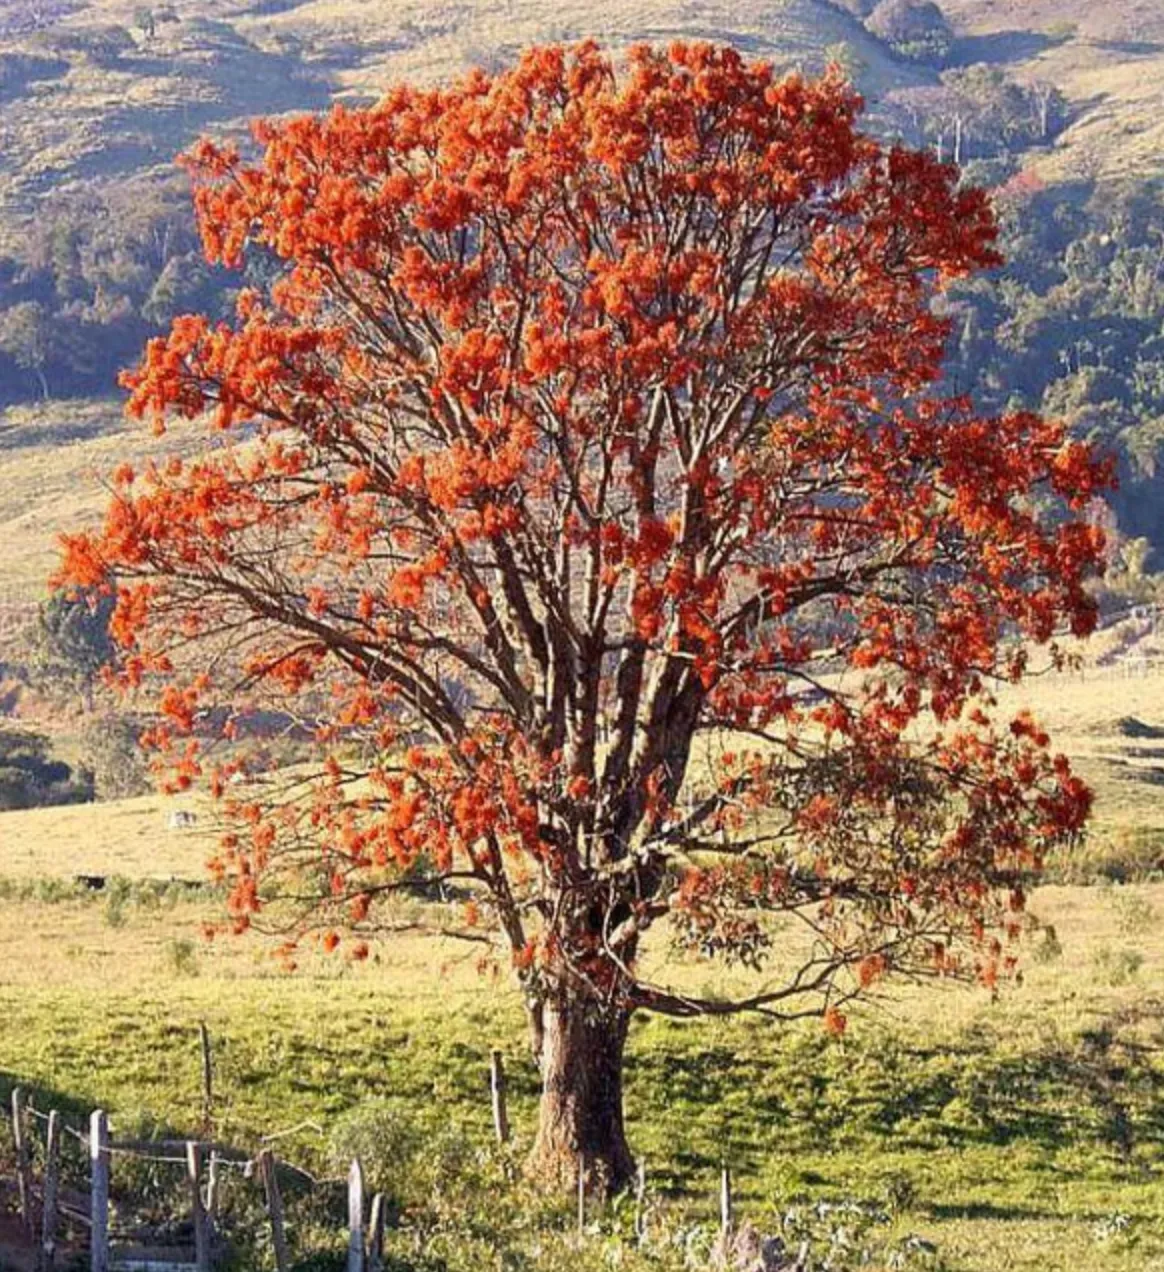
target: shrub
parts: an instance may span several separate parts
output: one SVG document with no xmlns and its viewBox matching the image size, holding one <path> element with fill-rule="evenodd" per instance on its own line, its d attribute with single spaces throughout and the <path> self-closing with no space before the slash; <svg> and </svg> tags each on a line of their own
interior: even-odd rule
<svg viewBox="0 0 1164 1272">
<path fill-rule="evenodd" d="M 899 55 L 913 61 L 941 65 L 948 57 L 953 45 L 953 31 L 941 10 L 932 0 L 881 0 L 866 21 L 867 28 L 887 43 Z"/>
<path fill-rule="evenodd" d="M 1122 986 L 1135 977 L 1143 963 L 1144 957 L 1139 951 L 1126 949 L 1114 951 L 1109 947 L 1105 946 L 1097 950 L 1093 960 L 1098 974 L 1107 984 L 1113 987 Z"/>
<path fill-rule="evenodd" d="M 93 772 L 95 792 L 98 799 L 109 800 L 128 798 L 146 793 L 151 789 L 148 772 L 138 745 L 139 727 L 134 720 L 108 713 L 96 720 L 85 729 L 82 735 L 82 750 L 87 767 Z"/>
<path fill-rule="evenodd" d="M 1130 936 L 1138 936 L 1148 931 L 1155 923 L 1157 918 L 1155 909 L 1147 899 L 1138 893 L 1122 891 L 1116 894 L 1115 902 L 1118 924 L 1121 933 Z"/>
<path fill-rule="evenodd" d="M 165 953 L 167 965 L 174 974 L 180 976 L 198 976 L 199 968 L 194 941 L 189 938 L 173 938 L 166 944 Z"/>
<path fill-rule="evenodd" d="M 331 1135 L 329 1150 L 333 1166 L 342 1173 L 354 1158 L 360 1159 L 367 1189 L 372 1192 L 381 1192 L 387 1197 L 397 1201 L 407 1193 L 410 1181 L 409 1174 L 422 1142 L 420 1130 L 406 1107 L 390 1099 L 377 1099 L 357 1106 L 337 1121 Z"/>
</svg>

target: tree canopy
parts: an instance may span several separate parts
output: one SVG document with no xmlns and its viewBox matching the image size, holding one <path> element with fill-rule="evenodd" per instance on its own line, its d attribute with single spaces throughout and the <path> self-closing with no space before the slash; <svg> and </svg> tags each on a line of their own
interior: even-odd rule
<svg viewBox="0 0 1164 1272">
<path fill-rule="evenodd" d="M 242 293 L 232 325 L 181 316 L 127 378 L 131 412 L 158 427 L 207 428 L 204 455 L 119 474 L 104 530 L 68 539 L 65 576 L 76 585 L 115 587 L 124 680 L 156 688 L 178 785 L 208 778 L 235 823 L 215 864 L 232 879 L 235 923 L 282 929 L 288 959 L 306 938 L 366 958 L 369 936 L 416 925 L 503 946 L 528 999 L 545 1085 L 537 1160 L 572 1174 L 579 1150 L 613 1184 L 629 1173 L 618 1085 L 628 1017 L 638 1009 L 688 1016 L 751 1009 L 784 1019 L 816 1014 L 840 1031 L 846 1001 L 892 971 L 998 979 L 1011 965 L 1026 885 L 1049 850 L 1081 828 L 1090 796 L 1032 719 L 994 720 L 989 678 L 1022 674 L 1025 642 L 1091 629 L 1096 611 L 1085 584 L 1102 562 L 1103 535 L 1080 514 L 1108 479 L 1105 467 L 1054 423 L 1025 412 L 984 417 L 935 391 L 948 329 L 931 304 L 947 281 L 998 262 L 988 199 L 928 154 L 881 146 L 857 130 L 860 101 L 838 77 L 806 82 L 712 45 L 636 48 L 619 67 L 592 45 L 532 50 L 513 69 L 427 90 L 400 84 L 377 106 L 257 125 L 258 160 L 205 141 L 187 157 L 208 257 L 228 267 L 265 254 L 270 283 Z M 245 760 L 207 755 L 209 721 L 229 737 L 241 703 L 263 695 L 314 727 L 320 772 L 268 797 L 237 795 L 225 780 Z M 737 1001 L 691 995 L 643 964 L 644 942 L 661 922 L 688 949 L 763 966 L 773 947 L 772 912 L 797 920 L 803 938 L 780 938 L 776 972 Z M 457 883 L 463 899 L 434 918 L 392 904 L 421 874 Z"/>
</svg>

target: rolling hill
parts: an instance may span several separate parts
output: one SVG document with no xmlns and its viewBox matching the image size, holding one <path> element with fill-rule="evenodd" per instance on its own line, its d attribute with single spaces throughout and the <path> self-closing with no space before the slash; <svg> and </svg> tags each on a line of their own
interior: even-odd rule
<svg viewBox="0 0 1164 1272">
<path fill-rule="evenodd" d="M 150 8 L 138 0 L 0 0 L 0 252 L 45 213 L 96 190 L 135 191 L 173 176 L 172 156 L 201 132 L 240 132 L 249 116 L 323 108 L 329 101 L 369 102 L 400 75 L 430 82 L 473 64 L 498 64 L 530 42 L 594 37 L 617 48 L 641 39 L 702 38 L 728 40 L 751 54 L 812 71 L 839 54 L 855 72 L 874 112 L 878 98 L 893 89 L 935 82 L 935 73 L 899 58 L 845 9 L 829 0 L 643 0 L 597 7 L 575 0 L 550 5 L 501 0 L 402 0 L 389 6 L 370 0 L 178 0 Z M 1072 121 L 1054 142 L 1022 157 L 1049 181 L 1164 172 L 1164 5 L 1154 0 L 941 0 L 958 36 L 952 59 L 958 64 L 989 63 L 1016 78 L 1054 83 L 1068 98 Z M 13 548 L 0 566 L 0 594 L 35 592 L 52 557 L 55 534 L 101 504 L 100 474 L 140 445 L 140 437 L 119 430 L 115 400 L 0 408 L 0 522 Z"/>
<path fill-rule="evenodd" d="M 1050 180 L 1087 176 L 1113 178 L 1160 173 L 1164 166 L 1164 6 L 1156 0 L 1115 0 L 1107 4 L 1089 0 L 942 0 L 942 8 L 961 34 L 959 53 L 962 60 L 1001 63 L 1020 78 L 1038 78 L 1056 84 L 1072 103 L 1077 117 L 1039 169 Z"/>
<path fill-rule="evenodd" d="M 853 17 L 824 0 L 693 0 L 640 0 L 600 13 L 580 0 L 544 7 L 499 0 L 434 5 L 411 0 L 388 6 L 369 0 L 344 5 L 331 0 L 258 0 L 245 4 L 183 0 L 154 21 L 152 33 L 138 24 L 149 10 L 120 0 L 96 0 L 50 27 L 16 36 L 0 47 L 0 223 L 34 214 L 40 200 L 78 183 L 114 181 L 169 167 L 173 154 L 202 132 L 238 128 L 249 116 L 322 108 L 329 100 L 370 101 L 400 75 L 430 82 L 476 64 L 498 64 L 529 43 L 549 40 L 571 42 L 591 35 L 616 48 L 638 40 L 725 39 L 756 56 L 819 71 L 831 51 L 846 45 L 860 64 L 862 84 L 872 96 L 926 77 L 900 62 Z"/>
</svg>

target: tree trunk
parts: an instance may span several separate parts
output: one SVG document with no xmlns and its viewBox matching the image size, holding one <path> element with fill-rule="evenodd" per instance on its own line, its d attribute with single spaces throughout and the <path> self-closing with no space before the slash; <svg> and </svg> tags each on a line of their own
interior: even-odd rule
<svg viewBox="0 0 1164 1272">
<path fill-rule="evenodd" d="M 607 1196 L 620 1190 L 633 1180 L 634 1164 L 625 1135 L 622 1104 L 622 1068 L 629 1016 L 626 1012 L 601 1011 L 593 1004 L 575 1000 L 562 1003 L 544 1003 L 541 1009 L 542 1036 L 541 1059 L 542 1083 L 538 1131 L 530 1159 L 531 1172 L 542 1182 L 558 1188 L 575 1187 L 580 1160 L 585 1171 L 587 1190 Z"/>
</svg>

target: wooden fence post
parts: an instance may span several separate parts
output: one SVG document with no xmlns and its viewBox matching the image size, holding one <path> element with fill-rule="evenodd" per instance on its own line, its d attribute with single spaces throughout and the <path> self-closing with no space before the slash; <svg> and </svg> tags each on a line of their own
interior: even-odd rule
<svg viewBox="0 0 1164 1272">
<path fill-rule="evenodd" d="M 270 1149 L 264 1149 L 259 1155 L 259 1172 L 265 1194 L 268 1213 L 271 1222 L 273 1250 L 277 1272 L 288 1272 L 289 1264 L 284 1225 L 282 1200 L 277 1180 L 275 1157 Z"/>
<path fill-rule="evenodd" d="M 635 1211 L 634 1228 L 636 1239 L 639 1245 L 644 1245 L 646 1238 L 646 1174 L 645 1159 L 640 1159 L 637 1165 L 635 1188 Z"/>
<path fill-rule="evenodd" d="M 15 1087 L 11 1097 L 13 1139 L 15 1151 L 20 1214 L 22 1224 L 29 1235 L 33 1233 L 32 1204 L 32 1175 L 30 1146 L 28 1137 L 27 1100 L 23 1088 Z"/>
<path fill-rule="evenodd" d="M 90 1264 L 91 1272 L 109 1272 L 108 1216 L 110 1172 L 109 1129 L 106 1114 L 101 1110 L 95 1110 L 91 1115 L 89 1140 L 91 1181 L 90 1185 L 91 1201 L 91 1253 Z"/>
<path fill-rule="evenodd" d="M 730 1168 L 726 1164 L 722 1166 L 720 1193 L 721 1230 L 723 1247 L 726 1252 L 732 1229 L 733 1209 L 732 1184 Z"/>
<path fill-rule="evenodd" d="M 365 1259 L 363 1189 L 362 1170 L 358 1159 L 353 1159 L 349 1173 L 348 1198 L 349 1241 L 346 1272 L 365 1272 Z"/>
<path fill-rule="evenodd" d="M 55 1259 L 56 1230 L 58 1218 L 59 1164 L 60 1156 L 60 1115 L 55 1109 L 49 1113 L 46 1137 L 43 1195 L 41 1243 L 37 1261 L 42 1272 L 48 1272 L 53 1268 Z"/>
<path fill-rule="evenodd" d="M 508 1143 L 510 1136 L 506 1096 L 506 1080 L 501 1050 L 493 1049 L 491 1056 L 491 1085 L 492 1107 L 494 1127 L 497 1140 L 500 1145 Z"/>
<path fill-rule="evenodd" d="M 190 1194 L 194 1234 L 195 1256 L 195 1264 L 199 1272 L 210 1272 L 210 1255 L 206 1216 L 201 1190 L 202 1158 L 202 1147 L 199 1143 L 191 1141 L 186 1144 L 187 1175 Z"/>
<path fill-rule="evenodd" d="M 212 1127 L 213 1096 L 212 1089 L 213 1074 L 210 1036 L 205 1022 L 199 1022 L 199 1031 L 201 1054 L 203 1106 L 203 1133 L 209 1135 Z"/>
<path fill-rule="evenodd" d="M 368 1248 L 368 1263 L 367 1272 L 383 1272 L 383 1251 L 385 1218 L 384 1214 L 385 1200 L 383 1194 L 377 1192 L 372 1199 L 369 1225 Z"/>
<path fill-rule="evenodd" d="M 218 1200 L 221 1177 L 221 1159 L 219 1154 L 216 1150 L 212 1150 L 209 1157 L 208 1178 L 206 1197 L 206 1212 L 213 1232 L 218 1210 Z"/>
<path fill-rule="evenodd" d="M 580 1151 L 578 1155 L 577 1172 L 577 1228 L 579 1239 L 584 1235 L 585 1223 L 585 1189 L 586 1185 L 585 1168 L 585 1155 Z"/>
</svg>

